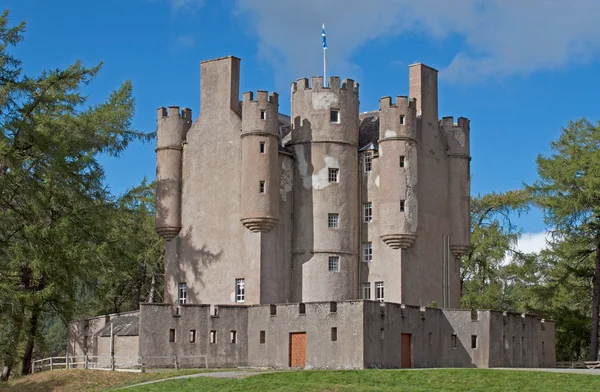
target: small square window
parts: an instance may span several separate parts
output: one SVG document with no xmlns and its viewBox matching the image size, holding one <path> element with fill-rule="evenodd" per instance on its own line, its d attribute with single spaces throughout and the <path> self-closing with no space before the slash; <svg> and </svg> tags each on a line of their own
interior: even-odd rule
<svg viewBox="0 0 600 392">
<path fill-rule="evenodd" d="M 372 261 L 372 242 L 365 242 L 367 243 L 363 243 L 363 262 L 368 262 Z"/>
<path fill-rule="evenodd" d="M 260 331 L 259 338 L 260 344 L 265 344 L 266 340 L 266 335 L 265 331 Z"/>
<path fill-rule="evenodd" d="M 329 168 L 329 182 L 332 183 L 338 183 L 338 179 L 339 169 L 337 168 Z"/>
<path fill-rule="evenodd" d="M 371 294 L 371 288 L 370 283 L 366 282 L 367 283 L 363 283 L 362 286 L 363 299 L 368 300 L 370 300 Z"/>
<path fill-rule="evenodd" d="M 210 344 L 216 344 L 217 340 L 217 331 L 213 330 L 210 331 L 210 336 L 209 340 Z"/>
<path fill-rule="evenodd" d="M 332 327 L 331 330 L 331 341 L 337 341 L 337 329 L 336 327 Z"/>
<path fill-rule="evenodd" d="M 405 115 L 400 115 L 400 124 L 403 125 L 405 124 Z"/>
<path fill-rule="evenodd" d="M 340 121 L 340 115 L 339 110 L 335 109 L 332 109 L 330 112 L 330 121 L 333 123 L 339 123 Z"/>
<path fill-rule="evenodd" d="M 477 347 L 477 339 L 478 341 L 477 335 L 471 335 L 471 348 L 476 349 Z"/>
<path fill-rule="evenodd" d="M 265 153 L 265 142 L 260 142 L 260 153 L 263 154 Z"/>
<path fill-rule="evenodd" d="M 405 200 L 400 200 L 400 211 L 405 211 Z"/>
<path fill-rule="evenodd" d="M 277 313 L 277 306 L 274 304 L 270 304 L 270 314 L 271 316 L 275 316 Z"/>
<path fill-rule="evenodd" d="M 169 341 L 170 343 L 174 343 L 176 340 L 176 334 L 175 329 L 170 329 L 169 332 Z"/>
<path fill-rule="evenodd" d="M 339 214 L 329 214 L 328 217 L 328 227 L 331 228 L 338 228 L 339 226 Z"/>
<path fill-rule="evenodd" d="M 364 165 L 364 171 L 367 172 L 371 172 L 372 170 L 372 152 L 366 152 L 364 155 L 363 161 Z"/>
<path fill-rule="evenodd" d="M 335 256 L 330 256 L 328 262 L 328 268 L 330 272 L 339 272 L 339 257 Z"/>
<path fill-rule="evenodd" d="M 261 120 L 265 120 L 266 118 L 266 114 L 265 110 L 261 110 L 260 113 L 260 118 Z"/>
<path fill-rule="evenodd" d="M 337 311 L 337 302 L 333 301 L 331 301 L 330 304 L 330 312 L 332 313 L 336 313 Z"/>
<path fill-rule="evenodd" d="M 363 213 L 364 221 L 365 223 L 369 223 L 372 222 L 372 203 L 370 202 L 363 204 Z"/>
<path fill-rule="evenodd" d="M 231 331 L 230 332 L 230 343 L 232 344 L 236 344 L 237 342 L 237 331 L 233 330 Z"/>
<path fill-rule="evenodd" d="M 196 330 L 190 330 L 189 337 L 190 344 L 191 343 L 196 343 Z"/>
<path fill-rule="evenodd" d="M 299 306 L 299 314 L 305 314 L 306 312 L 306 308 L 304 303 L 300 303 Z"/>
<path fill-rule="evenodd" d="M 260 181 L 259 184 L 259 192 L 260 194 L 264 194 L 265 192 L 265 181 Z"/>
<path fill-rule="evenodd" d="M 400 156 L 399 159 L 399 165 L 401 168 L 405 167 L 405 156 Z"/>
</svg>

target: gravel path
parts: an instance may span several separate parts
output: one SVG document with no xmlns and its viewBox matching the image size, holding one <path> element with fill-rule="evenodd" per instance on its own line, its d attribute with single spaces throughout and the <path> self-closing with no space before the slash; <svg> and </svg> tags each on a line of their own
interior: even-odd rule
<svg viewBox="0 0 600 392">
<path fill-rule="evenodd" d="M 199 373 L 168 378 L 157 380 L 149 381 L 116 389 L 113 391 L 127 389 L 161 382 L 182 379 L 202 377 L 225 378 L 241 378 L 259 374 L 271 373 L 275 371 L 271 370 L 267 371 L 256 371 L 234 370 L 229 371 L 222 371 Z"/>
</svg>

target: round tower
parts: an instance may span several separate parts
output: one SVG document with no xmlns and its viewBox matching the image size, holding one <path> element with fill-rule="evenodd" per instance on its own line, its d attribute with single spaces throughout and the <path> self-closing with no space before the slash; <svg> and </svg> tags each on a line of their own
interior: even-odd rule
<svg viewBox="0 0 600 392">
<path fill-rule="evenodd" d="M 294 298 L 298 301 L 323 301 L 352 299 L 356 297 L 356 285 L 359 214 L 358 161 L 358 136 L 359 116 L 358 85 L 347 79 L 340 85 L 339 77 L 330 77 L 328 87 L 324 87 L 322 77 L 313 77 L 310 86 L 307 79 L 299 79 L 292 87 L 292 139 L 287 145 L 295 152 L 294 193 Z"/>
<path fill-rule="evenodd" d="M 182 168 L 182 144 L 192 123 L 192 113 L 190 109 L 185 108 L 180 112 L 179 107 L 169 107 L 167 111 L 164 107 L 158 109 L 157 120 L 156 174 L 156 212 L 155 231 L 167 241 L 176 237 L 181 229 L 181 214 Z"/>
<path fill-rule="evenodd" d="M 454 256 L 458 258 L 468 252 L 470 245 L 470 143 L 470 127 L 469 120 L 462 117 L 458 118 L 457 123 L 453 123 L 453 117 L 444 117 L 442 120 L 442 128 L 446 134 L 446 138 L 449 163 L 448 168 L 449 172 L 448 197 L 449 201 L 450 233 L 450 248 Z"/>
<path fill-rule="evenodd" d="M 256 101 L 252 92 L 244 92 L 242 103 L 242 128 L 241 135 L 242 157 L 241 196 L 241 221 L 244 226 L 253 232 L 268 232 L 275 226 L 279 219 L 279 182 L 278 153 L 279 139 L 278 116 L 278 96 L 275 92 L 270 95 L 265 91 L 258 91 Z"/>
<path fill-rule="evenodd" d="M 417 237 L 418 213 L 417 137 L 416 103 L 414 99 L 410 100 L 405 96 L 398 96 L 394 105 L 389 97 L 385 97 L 380 100 L 379 119 L 380 117 L 379 138 L 380 186 L 380 205 L 379 210 L 381 239 L 389 246 L 395 249 L 411 247 Z"/>
</svg>

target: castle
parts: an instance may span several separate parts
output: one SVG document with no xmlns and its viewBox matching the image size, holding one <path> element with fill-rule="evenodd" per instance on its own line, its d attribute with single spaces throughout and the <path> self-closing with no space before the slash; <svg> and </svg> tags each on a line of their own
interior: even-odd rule
<svg viewBox="0 0 600 392">
<path fill-rule="evenodd" d="M 376 112 L 359 112 L 358 83 L 336 77 L 300 79 L 292 84 L 290 117 L 280 114 L 278 94 L 245 92 L 239 100 L 240 59 L 232 56 L 201 62 L 201 115 L 193 122 L 191 110 L 174 107 L 157 109 L 157 186 L 156 231 L 166 240 L 164 304 L 141 304 L 140 311 L 71 323 L 69 349 L 72 354 L 105 351 L 108 324 L 112 324 L 111 347 L 146 358 L 174 355 L 206 354 L 213 366 L 331 367 L 335 368 L 469 366 L 551 366 L 554 362 L 554 323 L 531 316 L 488 311 L 453 310 L 460 306 L 459 258 L 469 249 L 470 225 L 470 127 L 467 118 L 438 117 L 437 71 L 420 63 L 409 66 L 409 96 L 383 97 Z"/>
</svg>

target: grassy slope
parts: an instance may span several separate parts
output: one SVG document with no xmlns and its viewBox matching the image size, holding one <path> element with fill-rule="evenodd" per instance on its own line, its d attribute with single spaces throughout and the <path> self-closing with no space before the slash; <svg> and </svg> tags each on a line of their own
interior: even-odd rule
<svg viewBox="0 0 600 392">
<path fill-rule="evenodd" d="M 242 391 L 246 392 L 259 391 L 326 391 L 334 392 L 351 391 L 481 391 L 489 392 L 522 391 L 600 391 L 600 376 L 588 375 L 522 371 L 471 369 L 439 369 L 437 370 L 415 370 L 411 371 L 391 370 L 337 371 L 310 371 L 275 373 L 254 376 L 243 379 L 228 379 L 198 378 L 174 381 L 168 381 L 127 390 L 131 392 L 174 391 L 180 392 L 203 391 Z"/>
<path fill-rule="evenodd" d="M 136 384 L 142 382 L 200 372 L 196 370 L 167 371 L 155 373 L 137 373 L 115 372 L 95 370 L 55 370 L 53 371 L 48 371 L 24 377 L 12 378 L 8 385 L 0 383 L 0 392 L 68 392 L 83 391 L 87 392 L 102 391 L 128 385 Z"/>
</svg>

